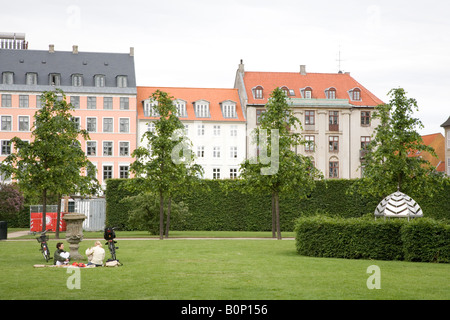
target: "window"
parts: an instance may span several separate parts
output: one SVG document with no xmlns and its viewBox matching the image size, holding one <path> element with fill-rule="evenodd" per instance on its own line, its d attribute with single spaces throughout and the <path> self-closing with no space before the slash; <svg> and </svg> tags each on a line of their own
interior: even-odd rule
<svg viewBox="0 0 450 320">
<path fill-rule="evenodd" d="M 283 87 L 280 89 L 282 89 L 286 96 L 287 97 L 289 97 L 290 93 L 288 88 L 287 87 Z"/>
<path fill-rule="evenodd" d="M 149 131 L 153 133 L 154 133 L 156 129 L 155 124 L 154 122 L 149 122 L 147 125 L 147 131 Z"/>
<path fill-rule="evenodd" d="M 72 77 L 72 86 L 79 87 L 83 86 L 83 76 L 80 74 L 73 74 Z"/>
<path fill-rule="evenodd" d="M 339 112 L 337 111 L 330 111 L 329 114 L 329 131 L 339 131 Z"/>
<path fill-rule="evenodd" d="M 86 151 L 87 156 L 96 156 L 97 152 L 97 142 L 95 141 L 88 141 L 87 140 Z"/>
<path fill-rule="evenodd" d="M 237 169 L 235 168 L 231 168 L 230 171 L 230 179 L 234 179 L 237 178 Z"/>
<path fill-rule="evenodd" d="M 177 111 L 177 117 L 183 118 L 181 117 L 187 117 L 186 102 L 181 100 L 175 100 L 174 103 L 176 107 Z"/>
<path fill-rule="evenodd" d="M 19 125 L 19 131 L 28 131 L 30 130 L 29 121 L 29 116 L 20 116 L 18 117 Z"/>
<path fill-rule="evenodd" d="M 113 118 L 103 118 L 103 132 L 113 132 Z"/>
<path fill-rule="evenodd" d="M 255 99 L 263 99 L 263 88 L 261 86 L 257 86 L 254 90 L 254 95 Z"/>
<path fill-rule="evenodd" d="M 237 136 L 237 127 L 236 125 L 232 125 L 230 128 L 230 136 Z"/>
<path fill-rule="evenodd" d="M 150 99 L 148 99 L 143 102 L 144 114 L 144 116 L 149 117 L 159 117 L 159 115 L 158 111 L 156 107 L 158 103 L 157 101 L 154 101 Z"/>
<path fill-rule="evenodd" d="M 60 84 L 60 74 L 55 73 L 51 73 L 50 75 L 49 73 L 49 85 L 55 86 L 59 86 Z"/>
<path fill-rule="evenodd" d="M 119 155 L 122 156 L 129 156 L 129 142 L 119 142 Z"/>
<path fill-rule="evenodd" d="M 116 77 L 117 87 L 126 88 L 128 86 L 127 83 L 127 76 L 123 75 L 120 75 Z"/>
<path fill-rule="evenodd" d="M 74 108 L 75 109 L 79 109 L 80 107 L 80 97 L 78 96 L 71 96 L 70 99 L 70 103 Z"/>
<path fill-rule="evenodd" d="M 10 155 L 11 153 L 11 144 L 10 140 L 2 140 L 1 143 L 1 154 L 4 155 Z"/>
<path fill-rule="evenodd" d="M 261 123 L 259 122 L 261 115 L 262 117 L 265 112 L 266 112 L 265 109 L 257 109 L 256 112 L 256 125 L 258 125 Z"/>
<path fill-rule="evenodd" d="M 80 117 L 72 117 L 71 120 L 72 120 L 74 124 L 76 129 L 79 130 L 81 129 L 81 121 Z"/>
<path fill-rule="evenodd" d="M 307 110 L 305 112 L 305 125 L 314 125 L 315 123 L 315 111 Z"/>
<path fill-rule="evenodd" d="M 222 113 L 224 118 L 237 118 L 236 108 L 236 104 L 232 103 L 223 103 L 222 106 Z"/>
<path fill-rule="evenodd" d="M 87 99 L 87 109 L 96 109 L 97 107 L 97 101 L 96 97 L 92 96 L 88 96 Z"/>
<path fill-rule="evenodd" d="M 367 147 L 370 142 L 370 136 L 361 136 L 361 140 L 360 159 L 364 159 L 367 153 Z"/>
<path fill-rule="evenodd" d="M 12 118 L 13 117 L 9 116 L 4 115 L 6 116 L 1 116 L 1 130 L 4 131 L 11 131 L 12 129 Z"/>
<path fill-rule="evenodd" d="M 113 98 L 111 97 L 104 97 L 103 100 L 103 109 L 105 110 L 109 110 L 113 109 Z"/>
<path fill-rule="evenodd" d="M 29 85 L 37 85 L 37 73 L 26 73 L 26 84 Z"/>
<path fill-rule="evenodd" d="M 220 168 L 213 168 L 213 179 L 220 179 Z"/>
<path fill-rule="evenodd" d="M 119 166 L 119 177 L 122 179 L 128 179 L 129 177 L 129 166 L 127 165 L 123 165 Z"/>
<path fill-rule="evenodd" d="M 94 75 L 94 86 L 97 87 L 105 87 L 106 81 L 105 75 Z"/>
<path fill-rule="evenodd" d="M 354 89 L 350 91 L 351 99 L 351 100 L 356 101 L 360 101 L 361 99 L 361 90 L 358 88 L 354 88 Z"/>
<path fill-rule="evenodd" d="M 9 84 L 8 85 L 14 84 L 14 73 L 12 72 L 3 72 L 3 82 L 1 83 L 5 84 Z"/>
<path fill-rule="evenodd" d="M 310 152 L 314 152 L 315 150 L 315 136 L 313 135 L 305 135 L 305 151 Z"/>
<path fill-rule="evenodd" d="M 220 136 L 220 132 L 221 128 L 220 130 L 220 125 L 214 125 L 213 128 L 213 135 L 216 136 Z"/>
<path fill-rule="evenodd" d="M 339 162 L 337 161 L 330 161 L 329 164 L 329 178 L 339 178 Z"/>
<path fill-rule="evenodd" d="M 122 133 L 129 133 L 129 118 L 120 118 L 119 121 L 119 132 Z"/>
<path fill-rule="evenodd" d="M 36 108 L 40 109 L 40 107 L 41 109 L 43 105 L 41 104 L 43 104 L 42 99 L 42 95 L 36 95 Z"/>
<path fill-rule="evenodd" d="M 209 103 L 204 101 L 200 102 L 196 102 L 195 105 L 195 113 L 196 117 L 201 118 L 203 118 L 210 117 L 209 108 Z"/>
<path fill-rule="evenodd" d="M 27 95 L 19 95 L 19 107 L 22 108 L 28 108 L 29 106 L 29 96 Z"/>
<path fill-rule="evenodd" d="M 213 148 L 213 158 L 220 158 L 220 146 L 216 146 L 214 147 Z"/>
<path fill-rule="evenodd" d="M 197 149 L 197 157 L 200 158 L 204 158 L 204 146 L 198 146 Z"/>
<path fill-rule="evenodd" d="M 335 152 L 339 151 L 339 137 L 337 136 L 330 136 L 329 139 L 329 151 L 331 152 Z"/>
<path fill-rule="evenodd" d="M 113 167 L 110 165 L 104 165 L 103 168 L 103 180 L 110 179 L 113 177 Z"/>
<path fill-rule="evenodd" d="M 330 88 L 324 92 L 326 93 L 326 98 L 329 99 L 336 99 L 336 89 L 334 88 Z"/>
<path fill-rule="evenodd" d="M 95 132 L 97 131 L 96 126 L 97 119 L 95 118 L 89 117 L 86 119 L 87 123 L 87 131 L 90 132 Z"/>
<path fill-rule="evenodd" d="M 369 126 L 370 124 L 370 111 L 361 111 L 361 126 Z"/>
<path fill-rule="evenodd" d="M 12 107 L 12 101 L 11 94 L 2 94 L 2 107 Z"/>
<path fill-rule="evenodd" d="M 129 110 L 129 98 L 127 97 L 121 97 L 120 100 L 120 110 Z"/>
<path fill-rule="evenodd" d="M 198 132 L 197 130 L 198 136 L 203 136 L 205 133 L 204 125 L 198 125 Z"/>
<path fill-rule="evenodd" d="M 230 158 L 237 158 L 237 147 L 235 146 L 231 146 L 230 149 Z"/>
<path fill-rule="evenodd" d="M 103 156 L 113 156 L 113 142 L 111 141 L 104 141 L 103 144 Z"/>
<path fill-rule="evenodd" d="M 312 89 L 309 87 L 307 87 L 303 89 L 302 88 L 301 92 L 304 99 L 311 99 L 312 97 Z"/>
</svg>

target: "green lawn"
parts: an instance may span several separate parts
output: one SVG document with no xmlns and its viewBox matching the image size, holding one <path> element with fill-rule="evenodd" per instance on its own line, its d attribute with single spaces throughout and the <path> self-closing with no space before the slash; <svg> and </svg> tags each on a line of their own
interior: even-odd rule
<svg viewBox="0 0 450 320">
<path fill-rule="evenodd" d="M 394 261 L 349 260 L 306 257 L 298 255 L 295 250 L 294 240 L 225 240 L 221 239 L 207 240 L 134 240 L 118 239 L 118 259 L 124 264 L 120 267 L 80 269 L 80 289 L 67 289 L 67 281 L 71 275 L 66 268 L 33 268 L 34 264 L 45 263 L 40 253 L 38 241 L 0 241 L 0 299 L 60 299 L 64 300 L 83 299 L 146 299 L 169 300 L 286 300 L 313 299 L 318 300 L 341 299 L 411 299 L 450 300 L 450 264 L 417 263 Z M 366 268 L 376 264 L 381 270 L 381 289 L 368 289 L 366 283 L 369 275 Z M 80 253 L 93 244 L 94 240 L 84 240 L 80 247 Z M 49 242 L 52 255 L 57 241 L 52 238 Z"/>
</svg>

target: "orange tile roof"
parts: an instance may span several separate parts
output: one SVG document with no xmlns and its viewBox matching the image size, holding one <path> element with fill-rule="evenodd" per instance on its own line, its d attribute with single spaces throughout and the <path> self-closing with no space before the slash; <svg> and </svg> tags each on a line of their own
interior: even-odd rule
<svg viewBox="0 0 450 320">
<path fill-rule="evenodd" d="M 138 119 L 157 119 L 157 117 L 148 117 L 144 116 L 144 111 L 142 106 L 142 102 L 147 99 L 157 90 L 166 92 L 175 99 L 185 100 L 188 117 L 186 118 L 180 118 L 181 120 L 198 121 L 218 121 L 241 122 L 246 122 L 243 114 L 237 89 L 215 88 L 195 88 L 173 87 L 137 87 L 137 88 Z M 210 113 L 211 117 L 207 118 L 197 118 L 195 115 L 193 102 L 204 99 L 210 103 Z M 222 114 L 220 103 L 229 100 L 236 102 L 236 106 L 237 118 L 224 118 Z"/>
<path fill-rule="evenodd" d="M 336 89 L 336 99 L 349 99 L 348 91 L 357 87 L 361 90 L 361 101 L 353 101 L 349 100 L 349 103 L 356 106 L 376 106 L 385 103 L 378 98 L 353 78 L 347 73 L 307 73 L 303 75 L 299 73 L 291 72 L 244 72 L 244 81 L 246 88 L 248 99 L 248 104 L 266 104 L 271 93 L 276 87 L 286 87 L 295 91 L 295 95 L 290 98 L 302 98 L 299 90 L 309 86 L 312 90 L 312 99 L 326 99 L 325 90 L 332 87 Z M 252 89 L 258 86 L 262 86 L 264 90 L 263 99 L 255 99 L 252 93 Z"/>
</svg>

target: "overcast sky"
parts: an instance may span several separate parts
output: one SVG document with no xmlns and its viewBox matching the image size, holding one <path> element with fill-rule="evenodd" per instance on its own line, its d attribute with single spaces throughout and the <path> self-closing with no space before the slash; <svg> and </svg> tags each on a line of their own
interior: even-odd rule
<svg viewBox="0 0 450 320">
<path fill-rule="evenodd" d="M 271 71 L 298 72 L 301 64 L 306 65 L 307 72 L 320 72 L 333 73 L 339 71 L 339 51 L 341 58 L 340 67 L 385 102 L 389 101 L 387 94 L 390 89 L 400 87 L 405 89 L 410 97 L 418 101 L 419 111 L 416 115 L 424 125 L 421 134 L 444 133 L 440 126 L 450 115 L 450 0 L 417 1 L 413 0 L 371 0 L 310 1 L 298 0 L 196 0 L 192 1 L 172 0 L 157 1 L 77 0 L 16 0 L 2 2 L 0 14 L 0 31 L 25 33 L 30 49 L 47 50 L 49 44 L 55 44 L 55 50 L 69 51 L 75 43 L 81 51 L 114 52 L 129 52 L 130 47 L 135 47 L 135 65 L 138 86 L 210 87 L 232 88 L 237 67 L 241 58 L 247 71 Z"/>
</svg>

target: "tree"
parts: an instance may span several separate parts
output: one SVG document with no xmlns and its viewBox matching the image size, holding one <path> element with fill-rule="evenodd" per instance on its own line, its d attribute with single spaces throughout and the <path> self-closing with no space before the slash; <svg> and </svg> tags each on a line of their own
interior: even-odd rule
<svg viewBox="0 0 450 320">
<path fill-rule="evenodd" d="M 177 109 L 168 93 L 158 90 L 152 94 L 151 98 L 155 103 L 154 109 L 159 115 L 159 119 L 155 121 L 155 130 L 144 133 L 142 140 L 148 140 L 148 146 L 136 148 L 132 154 L 135 160 L 130 167 L 130 171 L 142 179 L 133 179 L 129 181 L 129 186 L 135 188 L 145 193 L 156 193 L 159 198 L 159 225 L 160 239 L 163 239 L 164 231 L 164 205 L 165 199 L 168 199 L 168 208 L 166 226 L 166 238 L 168 235 L 168 230 L 170 223 L 170 218 L 171 200 L 173 193 L 194 180 L 202 172 L 201 167 L 193 163 L 194 155 L 190 148 L 190 143 L 183 133 L 185 127 L 177 116 Z"/>
<path fill-rule="evenodd" d="M 301 197 L 305 197 L 311 192 L 315 185 L 315 180 L 322 177 L 320 171 L 315 168 L 310 158 L 296 153 L 294 147 L 307 143 L 298 131 L 302 129 L 300 120 L 295 117 L 291 108 L 287 101 L 287 97 L 282 89 L 276 88 L 272 93 L 266 107 L 266 111 L 259 119 L 260 126 L 253 131 L 253 142 L 259 146 L 259 153 L 256 157 L 245 160 L 241 165 L 240 171 L 246 190 L 252 192 L 270 193 L 272 197 L 272 233 L 274 237 L 276 232 L 277 239 L 281 239 L 279 200 L 280 194 L 293 191 Z"/>
<path fill-rule="evenodd" d="M 354 184 L 353 193 L 356 189 L 362 194 L 368 194 L 383 197 L 397 190 L 409 194 L 416 194 L 424 196 L 432 196 L 437 185 L 442 185 L 443 180 L 427 160 L 413 155 L 418 152 L 427 152 L 436 157 L 434 149 L 430 146 L 424 145 L 421 136 L 416 130 L 424 127 L 421 121 L 413 116 L 413 112 L 418 110 L 417 101 L 412 98 L 407 98 L 406 93 L 402 88 L 389 90 L 390 103 L 377 106 L 372 119 L 380 119 L 380 125 L 376 128 L 371 141 L 367 147 L 365 159 L 361 166 L 363 166 L 363 177 Z"/>
<path fill-rule="evenodd" d="M 33 138 L 31 142 L 25 141 L 17 137 L 10 140 L 15 147 L 16 151 L 8 156 L 2 165 L 2 170 L 12 175 L 13 179 L 17 180 L 20 188 L 29 195 L 41 194 L 43 203 L 43 230 L 46 230 L 46 209 L 48 194 L 58 194 L 58 203 L 61 194 L 73 193 L 89 194 L 98 191 L 99 185 L 95 175 L 95 168 L 82 151 L 79 139 L 90 139 L 86 130 L 81 130 L 72 119 L 73 106 L 66 102 L 64 92 L 59 88 L 54 91 L 44 92 L 40 98 L 44 106 L 35 113 L 35 121 L 31 134 Z M 58 237 L 60 228 L 56 228 Z"/>
<path fill-rule="evenodd" d="M 0 220 L 9 218 L 20 212 L 23 207 L 24 203 L 24 199 L 23 195 L 18 188 L 16 184 L 6 184 L 0 183 Z"/>
</svg>

